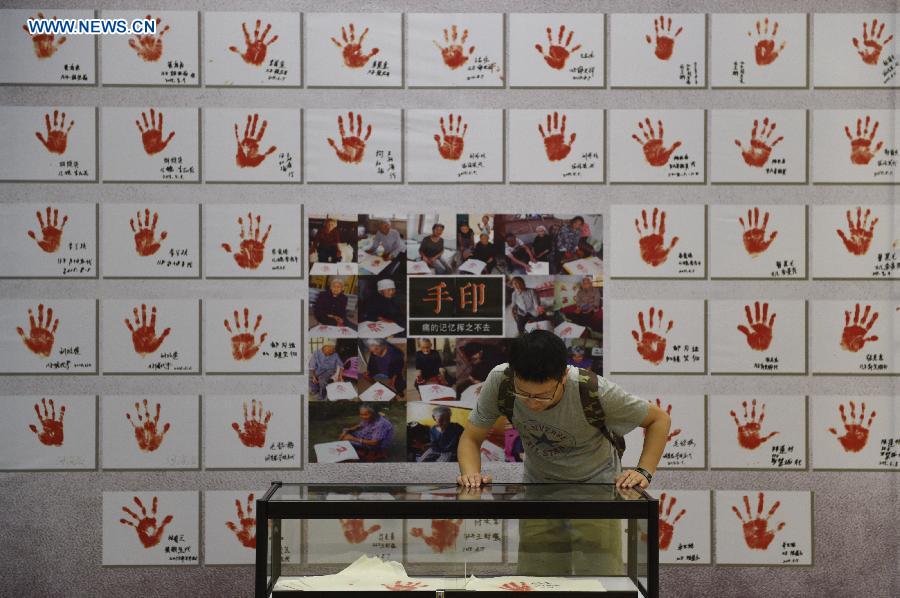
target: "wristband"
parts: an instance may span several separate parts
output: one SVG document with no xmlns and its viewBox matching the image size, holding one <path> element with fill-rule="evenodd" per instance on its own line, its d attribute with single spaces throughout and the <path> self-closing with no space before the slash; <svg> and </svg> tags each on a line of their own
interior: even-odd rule
<svg viewBox="0 0 900 598">
<path fill-rule="evenodd" d="M 649 484 L 652 480 L 652 474 L 651 474 L 646 470 L 640 467 L 633 467 L 632 470 L 635 471 L 645 477 Z"/>
</svg>

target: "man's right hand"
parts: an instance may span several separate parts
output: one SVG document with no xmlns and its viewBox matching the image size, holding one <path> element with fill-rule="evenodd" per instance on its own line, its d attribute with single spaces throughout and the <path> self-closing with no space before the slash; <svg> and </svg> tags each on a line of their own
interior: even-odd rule
<svg viewBox="0 0 900 598">
<path fill-rule="evenodd" d="M 483 485 L 490 484 L 492 480 L 492 476 L 479 473 L 472 473 L 468 474 L 462 474 L 457 477 L 457 484 L 461 486 L 470 487 L 479 487 Z"/>
</svg>

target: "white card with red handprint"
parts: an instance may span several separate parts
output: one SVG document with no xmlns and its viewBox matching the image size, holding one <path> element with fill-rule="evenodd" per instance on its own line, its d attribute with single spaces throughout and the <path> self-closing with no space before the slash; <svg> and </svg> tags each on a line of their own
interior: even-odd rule
<svg viewBox="0 0 900 598">
<path fill-rule="evenodd" d="M 509 115 L 509 181 L 514 182 L 539 182 L 570 183 L 586 182 L 599 183 L 604 181 L 604 110 L 549 109 L 545 110 L 510 110 Z"/>
<path fill-rule="evenodd" d="M 708 490 L 672 490 L 653 487 L 649 492 L 660 500 L 659 511 L 659 563 L 683 565 L 699 565 L 712 563 L 711 495 Z M 638 541 L 647 542 L 642 534 Z M 644 548 L 640 546 L 639 553 Z"/>
<path fill-rule="evenodd" d="M 615 87 L 639 88 L 646 87 L 704 87 L 706 83 L 706 15 L 701 13 L 664 14 L 647 13 L 643 14 L 610 14 L 610 86 Z"/>
<path fill-rule="evenodd" d="M 813 245 L 811 249 L 813 278 L 834 279 L 896 279 L 900 273 L 900 211 L 890 204 L 869 204 L 848 205 L 816 205 L 812 207 Z"/>
<path fill-rule="evenodd" d="M 813 122 L 812 143 L 812 179 L 814 183 L 883 183 L 890 184 L 898 182 L 897 158 L 900 148 L 895 139 L 895 133 L 900 125 L 900 111 L 880 109 L 856 109 L 852 110 L 814 110 L 812 117 Z"/>
<path fill-rule="evenodd" d="M 667 413 L 672 418 L 666 446 L 658 467 L 670 469 L 701 469 L 706 467 L 706 408 L 704 395 L 654 395 L 650 393 L 640 394 L 649 402 Z M 626 448 L 622 458 L 623 467 L 637 466 L 645 437 L 645 429 L 637 427 L 625 436 Z"/>
<path fill-rule="evenodd" d="M 67 374 L 91 374 L 97 372 L 97 305 L 95 300 L 59 299 L 38 298 L 34 299 L 3 299 L 0 303 L 0 317 L 3 333 L 0 349 L 3 358 L 0 362 L 0 373 Z"/>
<path fill-rule="evenodd" d="M 172 565 L 198 565 L 200 560 L 199 493 L 195 491 L 135 491 L 102 492 L 102 562 L 103 566 Z"/>
<path fill-rule="evenodd" d="M 199 348 L 200 344 L 200 307 L 197 300 L 137 299 L 110 299 L 101 301 L 102 359 L 104 373 L 157 374 L 200 374 Z"/>
<path fill-rule="evenodd" d="M 24 10 L 3 9 L 0 13 L 0 52 L 5 58 L 0 67 L 0 84 L 87 85 L 96 84 L 95 35 L 72 35 L 40 32 L 28 33 L 27 19 L 44 19 L 60 21 L 68 19 L 90 19 L 94 17 L 94 10 L 62 10 L 50 9 L 46 13 L 28 9 Z"/>
<path fill-rule="evenodd" d="M 359 271 L 359 264 L 348 262 L 342 262 L 335 263 L 316 262 L 311 264 L 309 272 L 310 276 L 333 276 L 337 275 L 344 276 L 350 276 L 357 275 Z M 312 259 L 316 258 L 313 254 Z M 341 244 L 345 246 L 346 244 Z"/>
<path fill-rule="evenodd" d="M 705 256 L 705 205 L 611 205 L 610 269 L 612 278 L 705 278 L 706 271 Z"/>
<path fill-rule="evenodd" d="M 101 431 L 103 463 L 103 469 L 199 469 L 199 399 L 197 395 L 103 395 L 101 399 Z"/>
<path fill-rule="evenodd" d="M 828 43 L 815 43 L 813 59 L 813 83 L 815 87 L 835 88 L 846 87 L 869 88 L 897 88 L 900 82 L 897 76 L 896 59 L 897 45 L 897 24 L 900 14 L 882 13 L 817 13 L 812 15 L 814 40 L 828 40 Z"/>
<path fill-rule="evenodd" d="M 306 64 L 306 82 L 311 87 L 401 87 L 403 83 L 403 37 L 401 13 L 319 13 L 313 12 L 304 14 L 305 37 L 308 57 Z"/>
<path fill-rule="evenodd" d="M 613 299 L 608 302 L 611 307 L 611 325 L 606 372 L 615 373 L 688 373 L 701 374 L 706 371 L 704 300 L 638 299 Z"/>
<path fill-rule="evenodd" d="M 205 331 L 204 338 L 206 371 L 212 373 L 301 373 L 303 369 L 301 342 L 301 325 L 302 303 L 296 300 L 250 299 L 214 300 L 205 301 Z"/>
<path fill-rule="evenodd" d="M 179 204 L 129 203 L 125 204 L 104 204 L 101 210 L 102 266 L 104 278 L 200 278 L 200 208 L 192 204 Z"/>
<path fill-rule="evenodd" d="M 611 183 L 688 183 L 701 184 L 705 182 L 705 123 L 703 110 L 609 110 L 608 141 L 609 179 Z"/>
<path fill-rule="evenodd" d="M 304 111 L 304 167 L 307 181 L 313 183 L 399 183 L 403 180 L 402 169 L 402 139 L 401 109 L 350 109 L 308 109 Z"/>
<path fill-rule="evenodd" d="M 806 120 L 807 114 L 805 110 L 768 110 L 712 110 L 710 142 L 711 168 L 710 177 L 712 183 L 805 183 L 807 179 L 807 139 Z"/>
<path fill-rule="evenodd" d="M 209 182 L 248 182 L 301 183 L 301 146 L 300 111 L 296 109 L 260 108 L 205 108 L 203 125 L 204 139 L 204 179 Z"/>
<path fill-rule="evenodd" d="M 418 390 L 422 401 L 429 402 L 438 402 L 435 404 L 445 405 L 449 402 L 456 402 L 457 398 L 456 392 L 452 387 L 439 384 L 420 384 Z"/>
<path fill-rule="evenodd" d="M 807 466 L 807 433 L 806 420 L 807 402 L 804 395 L 716 395 L 709 398 L 709 423 L 710 467 L 714 469 L 762 469 L 805 470 Z"/>
<path fill-rule="evenodd" d="M 7 203 L 0 204 L 0 254 L 16 257 L 0 263 L 0 278 L 97 278 L 97 205 L 90 203 Z"/>
<path fill-rule="evenodd" d="M 846 469 L 869 470 L 900 470 L 900 398 L 888 395 L 816 395 L 811 398 L 811 447 L 813 468 L 819 470 L 841 470 Z"/>
<path fill-rule="evenodd" d="M 199 63 L 199 16 L 197 11 L 178 11 L 158 10 L 150 11 L 118 10 L 100 10 L 100 17 L 106 19 L 126 19 L 130 22 L 135 19 L 152 19 L 155 23 L 155 31 L 129 35 L 102 35 L 100 41 L 101 79 L 104 85 L 175 86 L 200 86 Z"/>
<path fill-rule="evenodd" d="M 408 166 L 410 182 L 427 183 L 439 182 L 448 183 L 478 182 L 483 183 L 498 183 L 503 181 L 504 172 L 503 159 L 504 146 L 503 135 L 503 110 L 451 109 L 437 110 L 407 110 L 406 115 L 406 147 L 409 152 Z"/>
<path fill-rule="evenodd" d="M 504 16 L 500 13 L 410 13 L 406 15 L 407 23 L 408 86 L 413 87 L 504 87 Z"/>
<path fill-rule="evenodd" d="M 0 398 L 4 417 L 0 419 L 0 470 L 92 470 L 96 468 L 96 395 L 29 395 L 25 396 L 7 396 Z"/>
<path fill-rule="evenodd" d="M 199 127 L 198 112 L 196 108 L 148 107 L 102 107 L 101 112 L 101 161 L 104 181 L 117 182 L 199 182 Z"/>
<path fill-rule="evenodd" d="M 359 338 L 385 338 L 393 336 L 404 331 L 404 328 L 397 323 L 385 321 L 364 321 L 359 323 L 358 328 L 358 334 Z"/>
<path fill-rule="evenodd" d="M 249 204 L 208 204 L 204 206 L 204 254 L 205 275 L 210 278 L 301 278 L 303 264 L 302 253 L 302 219 L 300 206 L 293 204 L 262 204 L 253 202 Z"/>
<path fill-rule="evenodd" d="M 711 86 L 715 88 L 807 88 L 807 17 L 806 13 L 780 14 L 769 14 L 723 13 L 711 15 L 711 35 L 710 68 Z"/>
<path fill-rule="evenodd" d="M 316 463 L 338 463 L 350 460 L 358 460 L 359 456 L 354 446 L 349 441 L 343 440 L 315 444 L 313 447 L 316 457 Z"/>
<path fill-rule="evenodd" d="M 801 204 L 791 205 L 778 204 L 774 205 L 752 204 L 732 205 L 712 204 L 710 208 L 710 273 L 712 279 L 806 279 L 806 262 L 807 228 L 806 206 Z"/>
<path fill-rule="evenodd" d="M 331 401 L 346 400 L 351 400 L 356 398 L 358 394 L 354 385 L 349 381 L 339 381 L 331 383 L 326 386 L 326 393 L 327 399 Z"/>
<path fill-rule="evenodd" d="M 204 35 L 204 82 L 208 86 L 297 87 L 301 86 L 301 44 L 300 15 L 296 12 L 229 12 L 205 11 L 203 15 Z"/>
<path fill-rule="evenodd" d="M 87 182 L 97 182 L 96 145 L 96 108 L 89 106 L 2 106 L 0 110 L 0 136 L 7 141 L 0 148 L 0 180 L 9 181 Z"/>
<path fill-rule="evenodd" d="M 276 468 L 287 469 L 299 468 L 301 464 L 301 395 L 246 395 L 206 395 L 203 399 L 203 423 L 204 467 L 212 469 Z"/>
<path fill-rule="evenodd" d="M 370 254 L 364 251 L 360 251 L 358 266 L 370 274 L 377 275 L 389 265 L 391 264 L 391 260 L 386 258 L 386 256 Z M 356 274 L 357 272 L 353 270 L 352 274 Z M 334 272 L 336 275 L 338 272 Z"/>
<path fill-rule="evenodd" d="M 494 563 L 502 561 L 503 527 L 503 519 L 408 519 L 406 535 L 407 559 L 408 563 L 430 563 L 463 562 Z"/>
<path fill-rule="evenodd" d="M 709 368 L 713 374 L 806 374 L 806 300 L 790 300 L 753 297 L 745 300 L 713 300 L 709 302 L 708 320 L 710 349 Z"/>
<path fill-rule="evenodd" d="M 307 523 L 308 537 L 315 538 L 315 542 L 307 545 L 307 563 L 336 563 L 341 564 L 350 563 L 363 555 L 374 556 L 386 561 L 403 561 L 403 519 L 310 519 Z"/>
<path fill-rule="evenodd" d="M 811 372 L 817 373 L 857 375 L 898 373 L 897 359 L 900 355 L 892 341 L 898 335 L 898 301 L 846 299 L 842 300 L 811 300 L 810 305 L 810 320 Z"/>
<path fill-rule="evenodd" d="M 567 262 L 562 265 L 567 274 L 574 275 L 589 276 L 593 278 L 600 278 L 603 274 L 603 262 L 598 256 L 592 256 L 587 258 L 583 258 Z"/>
<path fill-rule="evenodd" d="M 510 87 L 546 87 L 599 88 L 604 86 L 605 15 L 596 13 L 511 13 L 509 17 L 509 52 L 510 56 L 509 77 Z"/>
<path fill-rule="evenodd" d="M 367 402 L 386 402 L 391 400 L 396 396 L 396 393 L 386 386 L 378 382 L 376 382 L 359 395 L 361 400 Z"/>
<path fill-rule="evenodd" d="M 715 495 L 715 532 L 716 562 L 720 564 L 749 565 L 811 565 L 813 557 L 812 526 L 812 493 L 800 491 L 772 491 L 742 490 L 736 491 L 716 490 Z"/>
<path fill-rule="evenodd" d="M 204 563 L 215 565 L 249 565 L 255 563 L 257 535 L 257 523 L 256 500 L 265 495 L 265 489 L 245 489 L 237 490 L 205 491 L 203 496 L 204 502 Z M 282 563 L 300 564 L 301 533 L 300 520 L 282 520 L 281 525 L 281 551 Z"/>
</svg>

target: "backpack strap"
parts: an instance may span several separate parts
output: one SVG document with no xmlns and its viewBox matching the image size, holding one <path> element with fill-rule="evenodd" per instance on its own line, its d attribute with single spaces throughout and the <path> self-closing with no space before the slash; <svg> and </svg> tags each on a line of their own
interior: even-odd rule
<svg viewBox="0 0 900 598">
<path fill-rule="evenodd" d="M 599 387 L 599 379 L 596 373 L 578 367 L 579 393 L 584 413 L 588 422 L 599 430 L 609 441 L 618 453 L 620 461 L 625 449 L 625 441 L 623 437 L 611 431 L 605 424 L 605 415 L 600 398 Z"/>
<path fill-rule="evenodd" d="M 500 413 L 506 417 L 510 423 L 512 423 L 515 400 L 514 389 L 514 385 L 512 379 L 512 373 L 509 365 L 502 371 L 502 377 L 500 382 L 497 400 Z"/>
</svg>

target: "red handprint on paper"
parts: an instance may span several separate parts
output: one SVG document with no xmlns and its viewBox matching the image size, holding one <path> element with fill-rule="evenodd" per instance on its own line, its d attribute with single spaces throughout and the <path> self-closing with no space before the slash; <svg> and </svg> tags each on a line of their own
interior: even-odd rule
<svg viewBox="0 0 900 598">
<path fill-rule="evenodd" d="M 247 402 L 243 402 L 243 417 L 244 415 L 243 427 L 239 426 L 237 422 L 232 422 L 232 427 L 237 433 L 242 444 L 248 447 L 264 447 L 268 423 L 272 415 L 271 411 L 266 411 L 263 419 L 263 404 L 260 399 L 257 411 L 257 400 L 252 398 L 252 408 L 248 418 Z"/>
<path fill-rule="evenodd" d="M 271 23 L 267 25 L 261 36 L 259 32 L 262 20 L 256 19 L 253 37 L 252 40 L 247 29 L 246 23 L 242 22 L 242 28 L 244 35 L 246 49 L 242 54 L 236 46 L 230 46 L 229 50 L 240 55 L 244 62 L 251 65 L 258 66 L 264 62 L 267 52 L 267 48 L 277 40 L 279 36 L 275 35 L 267 42 L 265 39 L 271 28 Z"/>
<path fill-rule="evenodd" d="M 673 537 L 675 525 L 687 512 L 683 507 L 673 519 L 669 519 L 677 500 L 675 496 L 670 496 L 669 504 L 664 513 L 664 508 L 666 501 L 666 493 L 661 493 L 659 503 L 659 550 L 667 550 L 671 543 Z"/>
<path fill-rule="evenodd" d="M 458 115 L 454 129 L 454 116 L 451 112 L 449 116 L 449 135 L 445 125 L 443 116 L 439 120 L 442 136 L 435 134 L 434 139 L 436 142 L 439 153 L 444 159 L 451 160 L 458 160 L 461 156 L 464 149 L 464 138 L 469 124 L 462 125 L 462 116 Z"/>
<path fill-rule="evenodd" d="M 256 269 L 264 259 L 265 251 L 265 244 L 271 231 L 272 225 L 268 225 L 265 233 L 260 239 L 261 221 L 261 216 L 257 215 L 254 226 L 253 214 L 248 212 L 247 229 L 245 234 L 243 217 L 239 217 L 238 221 L 241 231 L 241 243 L 238 252 L 233 252 L 233 257 L 238 266 L 245 269 Z M 221 248 L 232 254 L 232 247 L 227 243 L 223 243 Z"/>
<path fill-rule="evenodd" d="M 665 224 L 666 212 L 654 206 L 652 214 L 652 226 L 648 222 L 646 209 L 642 209 L 642 222 L 635 218 L 635 224 L 639 238 L 639 246 L 641 256 L 644 262 L 654 267 L 666 262 L 669 253 L 678 241 L 680 237 L 674 236 L 667 248 L 664 239 L 666 229 Z M 656 221 L 659 213 L 659 222 Z"/>
<path fill-rule="evenodd" d="M 764 493 L 759 491 L 758 498 L 758 506 L 756 517 L 752 515 L 748 496 L 744 494 L 743 499 L 747 515 L 746 521 L 736 505 L 731 507 L 742 524 L 745 542 L 749 548 L 759 550 L 766 550 L 774 539 L 775 535 L 785 527 L 786 523 L 780 522 L 774 530 L 769 529 L 768 522 L 780 505 L 780 501 L 776 500 L 768 512 L 767 516 L 763 519 Z"/>
<path fill-rule="evenodd" d="M 141 403 L 135 402 L 134 406 L 136 414 L 136 424 L 130 413 L 126 413 L 126 417 L 133 428 L 136 441 L 141 451 L 148 452 L 152 452 L 156 450 L 161 446 L 165 435 L 170 429 L 170 423 L 165 423 L 160 431 L 159 424 L 161 409 L 160 403 L 156 404 L 155 415 L 151 415 L 147 399 L 143 399 L 143 415 L 141 411 Z"/>
<path fill-rule="evenodd" d="M 427 587 L 427 583 L 411 581 L 405 582 L 401 580 L 396 580 L 392 585 L 382 584 L 388 591 L 413 591 L 417 589 Z"/>
<path fill-rule="evenodd" d="M 376 524 L 367 529 L 365 528 L 364 519 L 339 519 L 344 536 L 348 543 L 353 544 L 358 544 L 366 540 L 371 534 L 380 530 L 381 526 Z"/>
<path fill-rule="evenodd" d="M 649 307 L 649 326 L 645 326 L 644 311 L 638 312 L 638 320 L 641 334 L 632 329 L 632 335 L 637 343 L 636 347 L 638 352 L 645 360 L 657 365 L 663 361 L 667 342 L 666 335 L 673 329 L 674 323 L 670 318 L 667 328 L 663 331 L 664 318 L 662 309 L 658 309 L 658 320 L 655 332 L 654 325 L 655 307 Z"/>
<path fill-rule="evenodd" d="M 27 337 L 24 331 L 21 327 L 17 327 L 16 330 L 29 350 L 35 354 L 44 357 L 49 357 L 55 340 L 55 333 L 59 325 L 59 318 L 53 321 L 53 309 L 48 307 L 45 319 L 44 304 L 38 304 L 38 318 L 36 322 L 32 308 L 28 308 L 29 321 L 30 325 Z"/>
<path fill-rule="evenodd" d="M 835 435 L 840 442 L 846 452 L 859 452 L 866 446 L 868 439 L 872 423 L 876 416 L 876 411 L 872 410 L 867 423 L 865 418 L 866 406 L 865 402 L 861 402 L 861 410 L 857 421 L 856 405 L 853 400 L 849 401 L 850 409 L 850 413 L 849 422 L 845 411 L 845 407 L 843 403 L 839 405 L 839 410 L 845 431 L 844 435 L 840 436 L 835 428 L 829 428 L 829 432 Z"/>
<path fill-rule="evenodd" d="M 475 46 L 468 47 L 468 55 L 464 46 L 468 37 L 468 30 L 464 29 L 460 38 L 458 35 L 457 27 L 454 23 L 451 27 L 449 36 L 447 28 L 443 30 L 445 46 L 441 46 L 436 40 L 433 40 L 434 45 L 440 50 L 443 60 L 447 67 L 454 70 L 466 63 L 471 55 L 475 51 Z"/>
<path fill-rule="evenodd" d="M 746 225 L 742 216 L 738 218 L 743 230 L 743 244 L 748 254 L 754 257 L 766 251 L 777 236 L 777 231 L 772 231 L 770 237 L 766 241 L 766 229 L 770 214 L 767 210 L 764 214 L 762 225 L 759 224 L 759 208 L 755 206 L 752 210 L 748 209 Z"/>
<path fill-rule="evenodd" d="M 147 62 L 155 62 L 159 60 L 163 52 L 163 47 L 162 36 L 171 29 L 168 24 L 160 30 L 161 18 L 158 16 L 155 20 L 157 33 L 142 35 L 138 35 L 129 39 L 128 44 L 137 54 L 141 58 Z M 149 14 L 145 17 L 148 21 L 153 18 Z"/>
<path fill-rule="evenodd" d="M 526 582 L 517 582 L 511 581 L 503 584 L 499 586 L 499 588 L 506 591 L 521 592 L 526 592 L 535 591 L 533 587 Z"/>
<path fill-rule="evenodd" d="M 346 30 L 342 25 L 341 29 L 343 44 L 333 37 L 330 39 L 342 52 L 343 59 L 345 66 L 352 68 L 359 68 L 364 67 L 371 58 L 379 52 L 379 48 L 374 48 L 366 55 L 362 50 L 362 43 L 369 30 L 367 26 L 363 31 L 358 40 L 355 38 L 355 28 L 353 23 L 349 23 L 349 37 Z"/>
<path fill-rule="evenodd" d="M 776 315 L 773 310 L 771 317 L 768 316 L 769 304 L 765 301 L 760 312 L 760 302 L 756 300 L 754 304 L 755 314 L 755 318 L 751 313 L 750 306 L 745 304 L 745 314 L 750 328 L 742 324 L 737 326 L 737 329 L 745 335 L 747 343 L 752 350 L 763 351 L 769 348 L 772 340 L 774 323 Z"/>
<path fill-rule="evenodd" d="M 238 522 L 237 524 L 230 521 L 226 522 L 226 527 L 230 530 L 235 533 L 237 538 L 244 547 L 251 548 L 256 548 L 256 519 L 253 515 L 253 508 L 254 494 L 250 493 L 247 498 L 246 511 L 243 508 L 239 499 L 235 500 Z"/>
<path fill-rule="evenodd" d="M 662 410 L 664 409 L 667 415 L 671 416 L 672 410 L 672 406 L 673 405 L 669 404 L 664 408 L 660 398 L 656 398 L 655 401 L 657 407 Z M 682 429 L 678 428 L 669 433 L 667 437 L 667 442 L 671 441 L 675 437 L 679 435 L 682 431 Z M 644 436 L 646 436 L 646 429 L 643 429 Z"/>
<path fill-rule="evenodd" d="M 63 419 L 66 409 L 65 405 L 61 405 L 58 419 L 57 420 L 54 399 L 49 400 L 50 409 L 48 410 L 46 398 L 41 398 L 41 404 L 43 407 L 43 413 L 36 402 L 34 408 L 39 422 L 41 426 L 40 432 L 34 424 L 29 425 L 29 429 L 36 434 L 39 441 L 46 446 L 62 446 L 64 441 Z"/>
<path fill-rule="evenodd" d="M 424 529 L 415 527 L 410 529 L 410 533 L 413 537 L 420 538 L 436 553 L 442 553 L 446 550 L 454 548 L 464 519 L 431 519 L 431 536 L 424 535 Z"/>
<path fill-rule="evenodd" d="M 845 323 L 840 344 L 843 350 L 853 352 L 857 352 L 861 350 L 867 341 L 876 341 L 880 338 L 876 335 L 866 337 L 866 335 L 871 329 L 880 315 L 877 311 L 872 312 L 872 316 L 869 320 L 871 305 L 866 305 L 864 312 L 860 318 L 860 304 L 856 302 L 854 316 L 851 324 L 849 310 L 845 310 Z"/>
<path fill-rule="evenodd" d="M 676 149 L 682 145 L 682 141 L 676 141 L 668 150 L 665 148 L 663 139 L 664 131 L 662 120 L 658 120 L 658 137 L 648 116 L 643 122 L 637 122 L 644 139 L 643 142 L 636 133 L 631 136 L 636 140 L 642 147 L 645 158 L 648 164 L 655 167 L 663 166 L 668 163 L 669 158 L 674 151 Z"/>
<path fill-rule="evenodd" d="M 871 29 L 867 30 L 867 23 L 863 21 L 863 31 L 862 44 L 857 37 L 852 37 L 852 44 L 857 50 L 860 57 L 865 64 L 873 65 L 877 65 L 883 48 L 894 38 L 893 34 L 889 35 L 885 40 L 881 39 L 885 29 L 886 23 L 882 22 L 879 28 L 879 23 L 877 18 L 873 18 L 871 25 Z"/>
<path fill-rule="evenodd" d="M 238 128 L 238 124 L 234 123 L 234 132 L 237 143 L 236 163 L 240 168 L 249 167 L 255 167 L 262 163 L 266 157 L 276 151 L 276 146 L 272 146 L 264 153 L 260 153 L 260 142 L 265 133 L 268 123 L 264 119 L 257 133 L 258 113 L 252 115 L 248 115 L 243 137 L 239 137 Z"/>
<path fill-rule="evenodd" d="M 751 411 L 748 416 L 748 406 L 747 401 L 742 401 L 744 412 L 744 422 L 742 425 L 735 411 L 731 409 L 730 413 L 734 420 L 737 426 L 737 439 L 740 446 L 749 450 L 755 450 L 766 441 L 780 432 L 773 432 L 765 436 L 761 436 L 761 427 L 765 417 L 765 403 L 761 405 L 759 418 L 757 419 L 756 407 L 757 401 L 753 398 Z"/>
<path fill-rule="evenodd" d="M 158 499 L 155 495 L 152 500 L 151 510 L 149 514 L 140 499 L 136 495 L 133 499 L 135 504 L 140 508 L 141 513 L 140 517 L 133 511 L 123 505 L 122 510 L 133 518 L 133 521 L 124 518 L 120 519 L 120 523 L 131 526 L 135 528 L 139 539 L 144 548 L 150 548 L 157 545 L 161 541 L 164 529 L 173 519 L 173 515 L 167 515 L 160 524 L 157 524 L 157 517 Z"/>
<path fill-rule="evenodd" d="M 46 223 L 44 220 L 40 211 L 36 211 L 36 215 L 40 228 L 42 237 L 39 241 L 36 235 L 32 230 L 27 231 L 28 236 L 35 240 L 40 248 L 47 253 L 53 253 L 59 250 L 63 229 L 68 220 L 68 216 L 64 215 L 61 225 L 59 221 L 59 209 L 53 208 L 51 216 L 51 206 L 46 206 Z"/>
<path fill-rule="evenodd" d="M 68 135 L 75 123 L 73 118 L 69 123 L 68 127 L 65 126 L 66 114 L 54 109 L 52 125 L 50 119 L 49 114 L 45 114 L 46 138 L 39 132 L 35 132 L 36 137 L 50 153 L 61 154 L 66 152 Z"/>
<path fill-rule="evenodd" d="M 763 167 L 767 162 L 773 149 L 784 137 L 780 136 L 772 140 L 772 136 L 776 128 L 776 123 L 765 116 L 760 129 L 758 120 L 754 120 L 749 146 L 745 149 L 740 140 L 736 139 L 734 141 L 739 148 L 746 164 L 752 167 Z"/>
<path fill-rule="evenodd" d="M 874 228 L 878 221 L 877 216 L 871 222 L 867 222 L 872 211 L 868 207 L 863 215 L 861 207 L 857 207 L 856 222 L 854 223 L 851 216 L 851 211 L 847 210 L 846 214 L 849 228 L 849 235 L 839 229 L 835 229 L 838 235 L 844 243 L 847 250 L 854 255 L 864 255 L 867 253 L 874 235 Z"/>
<path fill-rule="evenodd" d="M 258 343 L 256 340 L 256 334 L 263 318 L 262 314 L 257 315 L 254 327 L 251 332 L 249 320 L 249 308 L 244 307 L 243 312 L 244 319 L 242 328 L 240 321 L 238 309 L 233 312 L 234 322 L 234 329 L 226 318 L 224 321 L 224 325 L 229 334 L 232 334 L 231 341 L 233 358 L 237 361 L 251 360 L 258 352 L 260 347 L 267 337 L 266 331 L 260 335 Z"/>
<path fill-rule="evenodd" d="M 361 114 L 356 114 L 356 119 L 354 123 L 354 112 L 348 112 L 348 122 L 350 134 L 351 135 L 347 136 L 342 116 L 338 116 L 338 124 L 342 147 L 338 148 L 332 137 L 327 139 L 328 143 L 335 151 L 337 156 L 342 162 L 349 163 L 359 163 L 362 161 L 366 144 L 372 133 L 372 124 L 368 125 L 365 136 L 363 136 L 363 126 Z"/>
<path fill-rule="evenodd" d="M 65 43 L 67 37 L 63 36 L 57 38 L 51 33 L 42 33 L 32 34 L 29 32 L 27 24 L 23 24 L 22 28 L 32 39 L 35 54 L 37 58 L 42 59 L 50 58 L 58 51 L 60 46 Z M 45 19 L 44 13 L 38 11 L 36 19 Z M 57 16 L 53 16 L 50 20 L 57 20 Z"/>
<path fill-rule="evenodd" d="M 156 111 L 151 107 L 149 123 L 146 112 L 142 112 L 143 126 L 140 121 L 136 120 L 135 122 L 141 134 L 142 143 L 145 151 L 148 155 L 152 155 L 164 150 L 175 134 L 175 131 L 170 132 L 167 138 L 163 141 L 163 115 L 161 111 L 158 114 L 158 121 L 156 118 Z"/>
<path fill-rule="evenodd" d="M 545 150 L 548 160 L 553 161 L 558 161 L 563 159 L 569 155 L 573 143 L 576 137 L 576 133 L 572 132 L 567 144 L 565 137 L 566 123 L 566 116 L 564 113 L 560 122 L 559 116 L 558 112 L 553 112 L 551 121 L 551 115 L 547 114 L 547 128 L 545 133 L 542 125 L 538 123 L 538 129 L 544 142 Z"/>
<path fill-rule="evenodd" d="M 559 70 L 563 69 L 570 55 L 574 53 L 582 47 L 580 43 L 573 47 L 569 48 L 574 33 L 571 29 L 563 44 L 563 39 L 566 29 L 565 25 L 561 25 L 559 29 L 557 43 L 553 42 L 552 29 L 548 26 L 546 30 L 548 41 L 547 53 L 544 55 L 544 50 L 540 44 L 536 44 L 535 47 L 550 67 Z"/>
<path fill-rule="evenodd" d="M 645 38 L 647 43 L 654 47 L 654 52 L 657 58 L 661 60 L 668 60 L 672 55 L 674 50 L 675 38 L 682 33 L 684 27 L 679 27 L 672 36 L 672 19 L 670 16 L 667 21 L 662 15 L 658 19 L 654 19 L 654 36 L 646 35 Z"/>
<path fill-rule="evenodd" d="M 162 240 L 166 239 L 167 235 L 167 231 L 162 231 L 157 239 L 156 234 L 156 228 L 158 221 L 158 213 L 154 212 L 151 220 L 149 208 L 145 208 L 143 221 L 142 222 L 140 209 L 136 213 L 136 221 L 134 218 L 130 219 L 130 225 L 134 235 L 135 249 L 138 255 L 144 257 L 153 255 L 160 249 Z"/>
<path fill-rule="evenodd" d="M 852 135 L 849 126 L 845 126 L 845 133 L 850 141 L 851 145 L 850 160 L 852 164 L 861 165 L 867 165 L 871 160 L 884 146 L 884 142 L 880 141 L 872 147 L 875 136 L 879 126 L 879 121 L 874 121 L 874 125 L 870 132 L 869 127 L 871 120 L 871 115 L 866 115 L 864 127 L 861 117 L 857 119 L 856 136 Z"/>
<path fill-rule="evenodd" d="M 133 345 L 135 352 L 142 356 L 152 353 L 158 350 L 165 339 L 171 332 L 171 328 L 167 328 L 157 337 L 156 330 L 157 308 L 154 304 L 151 308 L 151 316 L 149 322 L 147 318 L 147 305 L 142 303 L 140 315 L 139 316 L 137 307 L 133 308 L 134 324 L 127 318 L 124 321 L 126 326 L 131 333 Z"/>
<path fill-rule="evenodd" d="M 769 18 L 765 17 L 763 21 L 756 21 L 756 29 L 755 58 L 757 65 L 763 66 L 771 64 L 775 61 L 786 46 L 786 41 L 782 41 L 780 45 L 776 48 L 775 36 L 777 35 L 779 25 L 778 21 L 773 21 L 773 27 L 770 35 L 769 32 Z M 752 38 L 754 37 L 752 29 L 747 35 Z"/>
</svg>

